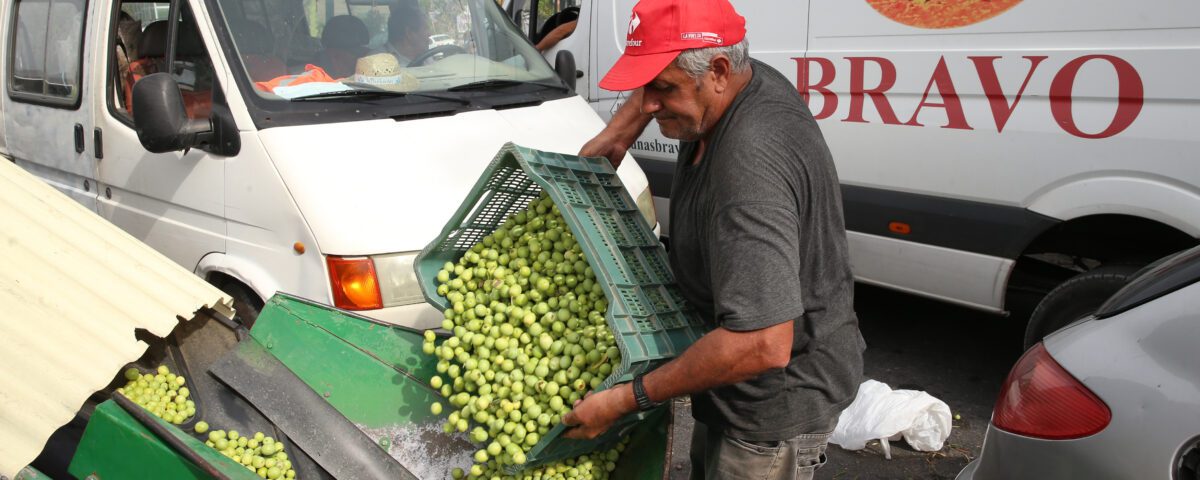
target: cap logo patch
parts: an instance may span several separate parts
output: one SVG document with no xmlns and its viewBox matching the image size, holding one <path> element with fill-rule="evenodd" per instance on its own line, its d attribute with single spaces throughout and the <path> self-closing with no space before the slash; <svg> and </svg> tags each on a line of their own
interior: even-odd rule
<svg viewBox="0 0 1200 480">
<path fill-rule="evenodd" d="M 724 44 L 722 36 L 718 34 L 710 32 L 683 32 L 680 38 L 683 40 L 698 40 L 707 43 L 718 45 L 722 45 Z"/>
<path fill-rule="evenodd" d="M 642 44 L 642 40 L 638 39 L 638 40 L 633 39 L 634 32 L 639 27 L 641 22 L 640 18 L 636 12 L 634 12 L 629 22 L 628 28 L 626 47 L 640 47 Z"/>
</svg>

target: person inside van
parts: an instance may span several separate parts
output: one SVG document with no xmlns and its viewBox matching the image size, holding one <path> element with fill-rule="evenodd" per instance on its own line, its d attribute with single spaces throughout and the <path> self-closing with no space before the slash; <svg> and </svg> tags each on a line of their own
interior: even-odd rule
<svg viewBox="0 0 1200 480">
<path fill-rule="evenodd" d="M 392 9 L 388 19 L 388 41 L 382 48 L 383 53 L 390 53 L 395 56 L 402 66 L 418 66 L 411 64 L 413 60 L 419 57 L 429 49 L 429 31 L 426 16 L 418 7 L 409 3 L 402 3 Z"/>
<path fill-rule="evenodd" d="M 126 105 L 132 106 L 132 86 L 146 76 L 156 73 L 172 73 L 176 78 L 189 118 L 198 119 L 207 118 L 211 112 L 212 94 L 212 87 L 214 83 L 214 71 L 190 10 L 185 8 L 182 13 L 182 17 L 176 40 L 175 65 L 170 69 L 166 66 L 169 26 L 168 21 L 162 20 L 149 23 L 142 32 L 138 45 L 138 59 L 129 63 L 130 78 L 125 89 Z"/>
<path fill-rule="evenodd" d="M 570 36 L 576 28 L 578 22 L 579 12 L 579 7 L 568 7 L 547 19 L 538 33 L 535 43 L 535 48 L 540 52 L 544 52 L 552 48 L 564 39 Z"/>
<path fill-rule="evenodd" d="M 240 47 L 241 59 L 249 75 L 254 82 L 268 81 L 288 73 L 285 63 L 273 54 L 275 41 L 274 37 L 268 28 L 262 24 L 252 20 L 243 20 L 231 23 L 230 27 L 234 36 L 236 44 Z"/>
<path fill-rule="evenodd" d="M 334 78 L 342 78 L 352 75 L 358 58 L 368 54 L 369 35 L 366 26 L 362 20 L 352 15 L 339 15 L 331 18 L 326 24 L 322 32 L 321 41 L 323 49 L 318 56 L 316 64 Z"/>
<path fill-rule="evenodd" d="M 832 156 L 816 123 L 792 82 L 773 68 L 749 57 L 744 20 L 727 0 L 641 0 L 633 9 L 624 53 L 599 84 L 609 91 L 637 90 L 596 138 L 584 146 L 581 156 L 605 156 L 628 147 L 653 118 L 664 136 L 682 141 L 672 188 L 669 262 L 682 293 L 713 329 L 672 361 L 625 384 L 587 396 L 562 419 L 569 438 L 595 438 L 620 417 L 689 394 L 696 423 L 693 439 L 693 478 L 810 479 L 825 460 L 824 451 L 842 410 L 853 401 L 862 378 L 864 344 L 853 305 L 853 283 L 838 180 Z"/>
<path fill-rule="evenodd" d="M 129 96 L 126 92 L 131 91 L 134 80 L 133 73 L 130 68 L 131 63 L 140 58 L 138 51 L 138 44 L 141 38 L 141 22 L 135 19 L 125 11 L 120 11 L 118 18 L 117 37 L 114 49 L 115 60 L 117 67 L 114 73 L 115 78 L 117 107 L 123 111 L 129 111 Z"/>
</svg>

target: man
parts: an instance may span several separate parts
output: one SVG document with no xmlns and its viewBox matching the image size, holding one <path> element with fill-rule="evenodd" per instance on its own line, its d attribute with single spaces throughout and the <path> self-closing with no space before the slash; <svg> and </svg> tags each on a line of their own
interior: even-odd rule
<svg viewBox="0 0 1200 480">
<path fill-rule="evenodd" d="M 393 8 L 388 19 L 388 42 L 382 46 L 382 52 L 393 54 L 403 67 L 415 66 L 410 63 L 428 50 L 429 38 L 429 31 L 425 14 L 412 3 L 404 2 Z"/>
<path fill-rule="evenodd" d="M 814 119 L 791 82 L 769 66 L 749 59 L 743 19 L 726 0 L 643 0 L 633 9 L 625 52 L 600 84 L 608 90 L 636 90 L 606 129 L 584 147 L 581 154 L 608 156 L 615 164 L 653 118 L 664 135 L 682 141 L 672 189 L 670 263 L 684 296 L 714 328 L 677 358 L 634 381 L 585 397 L 563 420 L 572 438 L 594 438 L 624 415 L 684 395 L 691 395 L 697 427 L 693 442 L 693 478 L 809 478 L 825 460 L 824 449 L 841 411 L 853 400 L 861 380 L 863 343 L 853 308 L 853 288 L 838 180 L 831 156 Z"/>
</svg>

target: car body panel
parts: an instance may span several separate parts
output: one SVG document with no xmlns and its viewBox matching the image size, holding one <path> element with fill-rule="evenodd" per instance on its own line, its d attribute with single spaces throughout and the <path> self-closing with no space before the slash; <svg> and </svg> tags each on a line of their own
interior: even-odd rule
<svg viewBox="0 0 1200 480">
<path fill-rule="evenodd" d="M 1195 351 L 1200 335 L 1199 282 L 1193 284 L 1111 318 L 1083 321 L 1046 338 L 1045 347 L 1054 359 L 1106 403 L 1112 411 L 1112 420 L 1107 427 L 1095 435 L 1073 440 L 1049 441 L 1017 435 L 989 426 L 980 456 L 958 475 L 959 480 L 1087 478 L 1098 479 L 1172 478 L 1175 460 L 1181 449 L 1200 433 L 1200 356 Z"/>
</svg>

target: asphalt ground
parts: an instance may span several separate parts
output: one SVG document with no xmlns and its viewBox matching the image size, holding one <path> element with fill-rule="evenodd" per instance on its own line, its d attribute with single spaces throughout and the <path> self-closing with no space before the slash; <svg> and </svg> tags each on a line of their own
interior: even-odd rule
<svg viewBox="0 0 1200 480">
<path fill-rule="evenodd" d="M 856 286 L 856 307 L 862 332 L 868 346 L 865 355 L 864 377 L 888 384 L 892 388 L 924 391 L 945 402 L 961 418 L 954 420 L 951 434 L 939 452 L 915 451 L 902 440 L 890 443 L 891 459 L 886 459 L 878 441 L 870 442 L 864 450 L 850 451 L 830 444 L 827 464 L 817 472 L 816 479 L 854 480 L 860 479 L 953 479 L 962 468 L 979 454 L 996 397 L 1009 370 L 1022 353 L 1023 320 L 993 315 L 875 287 L 860 285 Z M 691 468 L 686 457 L 691 431 L 689 408 L 686 402 L 676 402 L 675 429 L 672 441 L 673 458 L 669 479 L 687 479 Z"/>
</svg>

